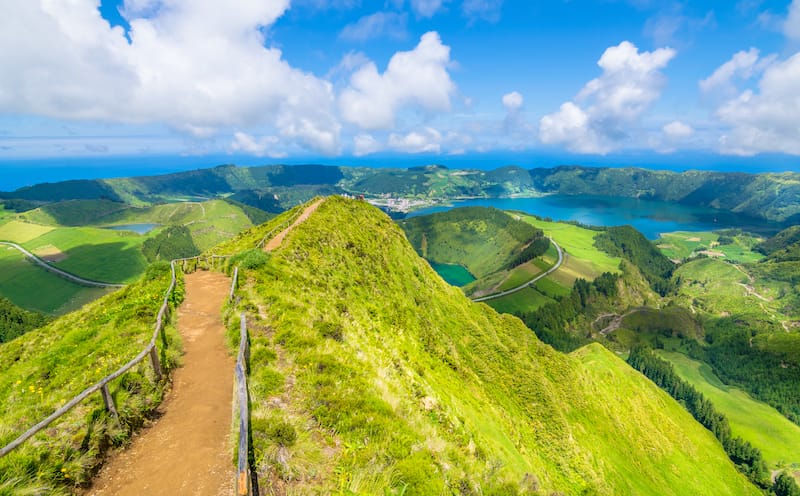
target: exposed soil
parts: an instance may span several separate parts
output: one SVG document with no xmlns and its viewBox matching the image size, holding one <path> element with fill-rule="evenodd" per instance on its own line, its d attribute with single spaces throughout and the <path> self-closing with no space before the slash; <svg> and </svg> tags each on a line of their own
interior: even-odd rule
<svg viewBox="0 0 800 496">
<path fill-rule="evenodd" d="M 271 251 L 279 247 L 288 233 L 295 227 L 306 220 L 319 206 L 324 200 L 324 198 L 322 198 L 307 207 L 299 217 L 294 222 L 294 223 L 285 229 L 269 241 L 264 247 L 264 251 Z"/>
<path fill-rule="evenodd" d="M 155 423 L 135 438 L 129 448 L 114 455 L 101 471 L 87 494 L 93 496 L 116 495 L 230 495 L 234 493 L 235 474 L 230 440 L 234 361 L 224 343 L 224 328 L 221 318 L 221 308 L 229 290 L 230 280 L 220 273 L 199 271 L 185 276 L 186 284 L 185 300 L 178 310 L 178 327 L 184 342 L 183 366 L 173 372 L 173 387 L 159 409 L 163 414 Z"/>
</svg>

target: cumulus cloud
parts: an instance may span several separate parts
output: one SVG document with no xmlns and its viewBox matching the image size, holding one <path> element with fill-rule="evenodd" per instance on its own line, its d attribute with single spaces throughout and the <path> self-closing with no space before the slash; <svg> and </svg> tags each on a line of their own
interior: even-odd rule
<svg viewBox="0 0 800 496">
<path fill-rule="evenodd" d="M 411 51 L 396 53 L 390 60 L 385 73 L 379 73 L 375 64 L 371 62 L 365 64 L 352 74 L 349 86 L 342 91 L 339 100 L 339 107 L 343 119 L 364 129 L 387 129 L 393 126 L 396 112 L 402 105 L 411 104 L 428 111 L 448 111 L 451 105 L 450 98 L 455 91 L 455 85 L 451 79 L 447 69 L 450 62 L 450 48 L 442 43 L 437 32 L 428 32 L 422 36 L 418 45 Z"/>
<path fill-rule="evenodd" d="M 339 127 L 335 113 L 335 99 L 331 84 L 288 65 L 279 49 L 265 47 L 264 27 L 272 25 L 288 8 L 289 0 L 233 0 L 224 4 L 211 0 L 126 0 L 121 10 L 131 28 L 127 34 L 120 27 L 111 27 L 98 13 L 96 0 L 49 0 L 0 3 L 0 65 L 4 74 L 0 84 L 0 111 L 72 119 L 88 119 L 132 123 L 163 122 L 197 136 L 207 136 L 222 128 L 262 125 L 274 126 L 280 135 L 323 153 L 337 153 Z"/>
<path fill-rule="evenodd" d="M 502 96 L 502 101 L 503 105 L 508 112 L 515 112 L 520 110 L 523 104 L 523 97 L 518 91 L 513 91 Z"/>
<path fill-rule="evenodd" d="M 800 52 L 785 60 L 773 63 L 767 67 L 758 83 L 757 90 L 748 89 L 722 104 L 717 110 L 717 115 L 722 122 L 730 126 L 730 132 L 721 137 L 720 144 L 722 152 L 743 155 L 751 155 L 763 152 L 779 152 L 800 156 L 800 128 L 797 117 L 800 113 Z"/>
<path fill-rule="evenodd" d="M 440 132 L 430 126 L 418 131 L 413 131 L 405 135 L 391 133 L 389 137 L 389 147 L 397 151 L 408 153 L 439 153 L 441 149 L 442 136 Z"/>
<path fill-rule="evenodd" d="M 689 137 L 695 132 L 692 127 L 680 121 L 675 120 L 663 126 L 662 130 L 666 136 L 672 139 L 681 139 Z"/>
<path fill-rule="evenodd" d="M 377 13 L 363 17 L 354 23 L 347 25 L 340 34 L 341 39 L 356 41 L 364 41 L 377 38 L 385 37 L 397 40 L 404 40 L 407 36 L 407 17 L 406 13 L 382 12 Z"/>
<path fill-rule="evenodd" d="M 383 150 L 383 145 L 375 139 L 372 135 L 366 134 L 358 134 L 353 139 L 353 154 L 356 156 L 364 156 Z"/>
<path fill-rule="evenodd" d="M 235 132 L 233 141 L 230 146 L 231 151 L 236 152 L 242 152 L 258 156 L 269 156 L 273 158 L 282 158 L 288 155 L 284 152 L 275 151 L 275 146 L 279 143 L 279 139 L 274 136 L 264 136 L 258 139 L 251 135 L 243 132 Z"/>
<path fill-rule="evenodd" d="M 564 103 L 558 112 L 544 116 L 540 121 L 540 140 L 546 144 L 561 144 L 573 151 L 584 153 L 606 153 L 612 150 L 635 129 L 638 119 L 661 94 L 665 79 L 661 72 L 675 55 L 675 50 L 668 48 L 662 48 L 649 52 L 640 52 L 631 42 L 625 41 L 606 50 L 597 63 L 603 71 L 601 76 L 588 82 L 573 101 Z"/>
<path fill-rule="evenodd" d="M 767 67 L 775 61 L 776 56 L 772 55 L 762 58 L 761 57 L 758 49 L 752 47 L 747 51 L 741 51 L 734 54 L 732 58 L 720 66 L 707 78 L 700 81 L 699 86 L 704 93 L 711 95 L 732 96 L 736 91 L 736 84 L 741 81 L 749 79 L 756 74 L 761 72 Z"/>
</svg>

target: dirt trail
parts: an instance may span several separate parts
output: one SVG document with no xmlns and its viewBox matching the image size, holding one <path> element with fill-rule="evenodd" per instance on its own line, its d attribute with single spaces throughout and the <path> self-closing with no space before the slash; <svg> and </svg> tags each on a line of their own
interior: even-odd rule
<svg viewBox="0 0 800 496">
<path fill-rule="evenodd" d="M 287 234 L 295 227 L 309 218 L 311 214 L 315 211 L 324 200 L 324 198 L 322 198 L 307 207 L 299 217 L 288 227 L 271 239 L 264 247 L 264 251 L 271 251 L 279 247 Z"/>
<path fill-rule="evenodd" d="M 199 271 L 185 276 L 186 284 L 185 300 L 178 310 L 178 327 L 184 342 L 183 366 L 173 372 L 173 387 L 159 409 L 164 415 L 134 440 L 130 448 L 117 454 L 103 468 L 87 494 L 91 496 L 120 495 L 231 495 L 234 491 L 235 470 L 230 449 L 231 405 L 233 390 L 233 375 L 234 361 L 224 343 L 224 327 L 220 316 L 221 307 L 229 290 L 230 280 L 220 273 Z"/>
</svg>

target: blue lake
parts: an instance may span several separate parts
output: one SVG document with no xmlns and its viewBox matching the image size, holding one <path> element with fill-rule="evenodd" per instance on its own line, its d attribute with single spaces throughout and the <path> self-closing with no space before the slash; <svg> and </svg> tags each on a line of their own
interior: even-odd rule
<svg viewBox="0 0 800 496">
<path fill-rule="evenodd" d="M 146 234 L 154 229 L 159 226 L 159 224 L 145 223 L 139 224 L 131 224 L 123 225 L 107 226 L 106 229 L 116 230 L 121 231 L 132 231 L 137 233 L 141 235 Z"/>
<path fill-rule="evenodd" d="M 432 207 L 412 212 L 410 217 L 448 210 L 455 207 L 478 206 L 493 207 L 504 210 L 516 210 L 555 220 L 567 220 L 589 225 L 602 226 L 631 225 L 652 240 L 657 239 L 660 233 L 679 231 L 706 231 L 730 228 L 740 228 L 746 231 L 763 234 L 773 234 L 781 229 L 781 225 L 758 219 L 750 218 L 706 207 L 695 207 L 660 201 L 600 196 L 578 196 L 553 195 L 535 198 L 493 199 L 476 199 L 452 202 L 452 205 Z"/>
</svg>

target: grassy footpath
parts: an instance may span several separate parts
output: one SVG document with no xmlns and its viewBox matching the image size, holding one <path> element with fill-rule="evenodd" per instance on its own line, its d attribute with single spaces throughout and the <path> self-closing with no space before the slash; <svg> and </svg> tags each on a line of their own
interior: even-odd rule
<svg viewBox="0 0 800 496">
<path fill-rule="evenodd" d="M 714 374 L 709 365 L 692 359 L 681 353 L 658 351 L 659 355 L 673 364 L 676 373 L 691 384 L 701 393 L 714 404 L 716 408 L 728 418 L 733 434 L 750 442 L 761 451 L 766 462 L 773 468 L 780 465 L 792 465 L 796 468 L 800 468 L 800 427 L 787 419 L 772 407 L 754 399 L 746 393 L 737 388 L 725 385 Z"/>
<path fill-rule="evenodd" d="M 152 265 L 142 280 L 96 301 L 41 328 L 32 331 L 0 347 L 0 439 L 0 445 L 4 446 L 86 388 L 117 369 L 140 352 L 150 339 L 157 312 L 169 283 L 169 264 Z M 120 424 L 115 423 L 106 413 L 99 393 L 91 396 L 49 427 L 0 460 L 0 495 L 27 494 L 61 494 L 89 480 L 103 452 L 110 446 L 124 443 L 132 431 L 142 425 L 146 417 L 161 400 L 162 388 L 154 383 L 149 362 L 145 361 L 109 385 L 120 413 Z M 159 341 L 163 366 L 170 370 L 177 362 L 180 351 L 176 331 L 168 324 L 164 340 Z M 183 293 L 180 285 L 172 304 L 176 305 Z"/>
<path fill-rule="evenodd" d="M 72 311 L 101 296 L 108 293 L 109 289 L 84 287 L 60 277 L 30 262 L 18 251 L 10 247 L 0 246 L 0 294 L 4 296 L 20 307 L 53 315 L 63 314 Z"/>
</svg>

